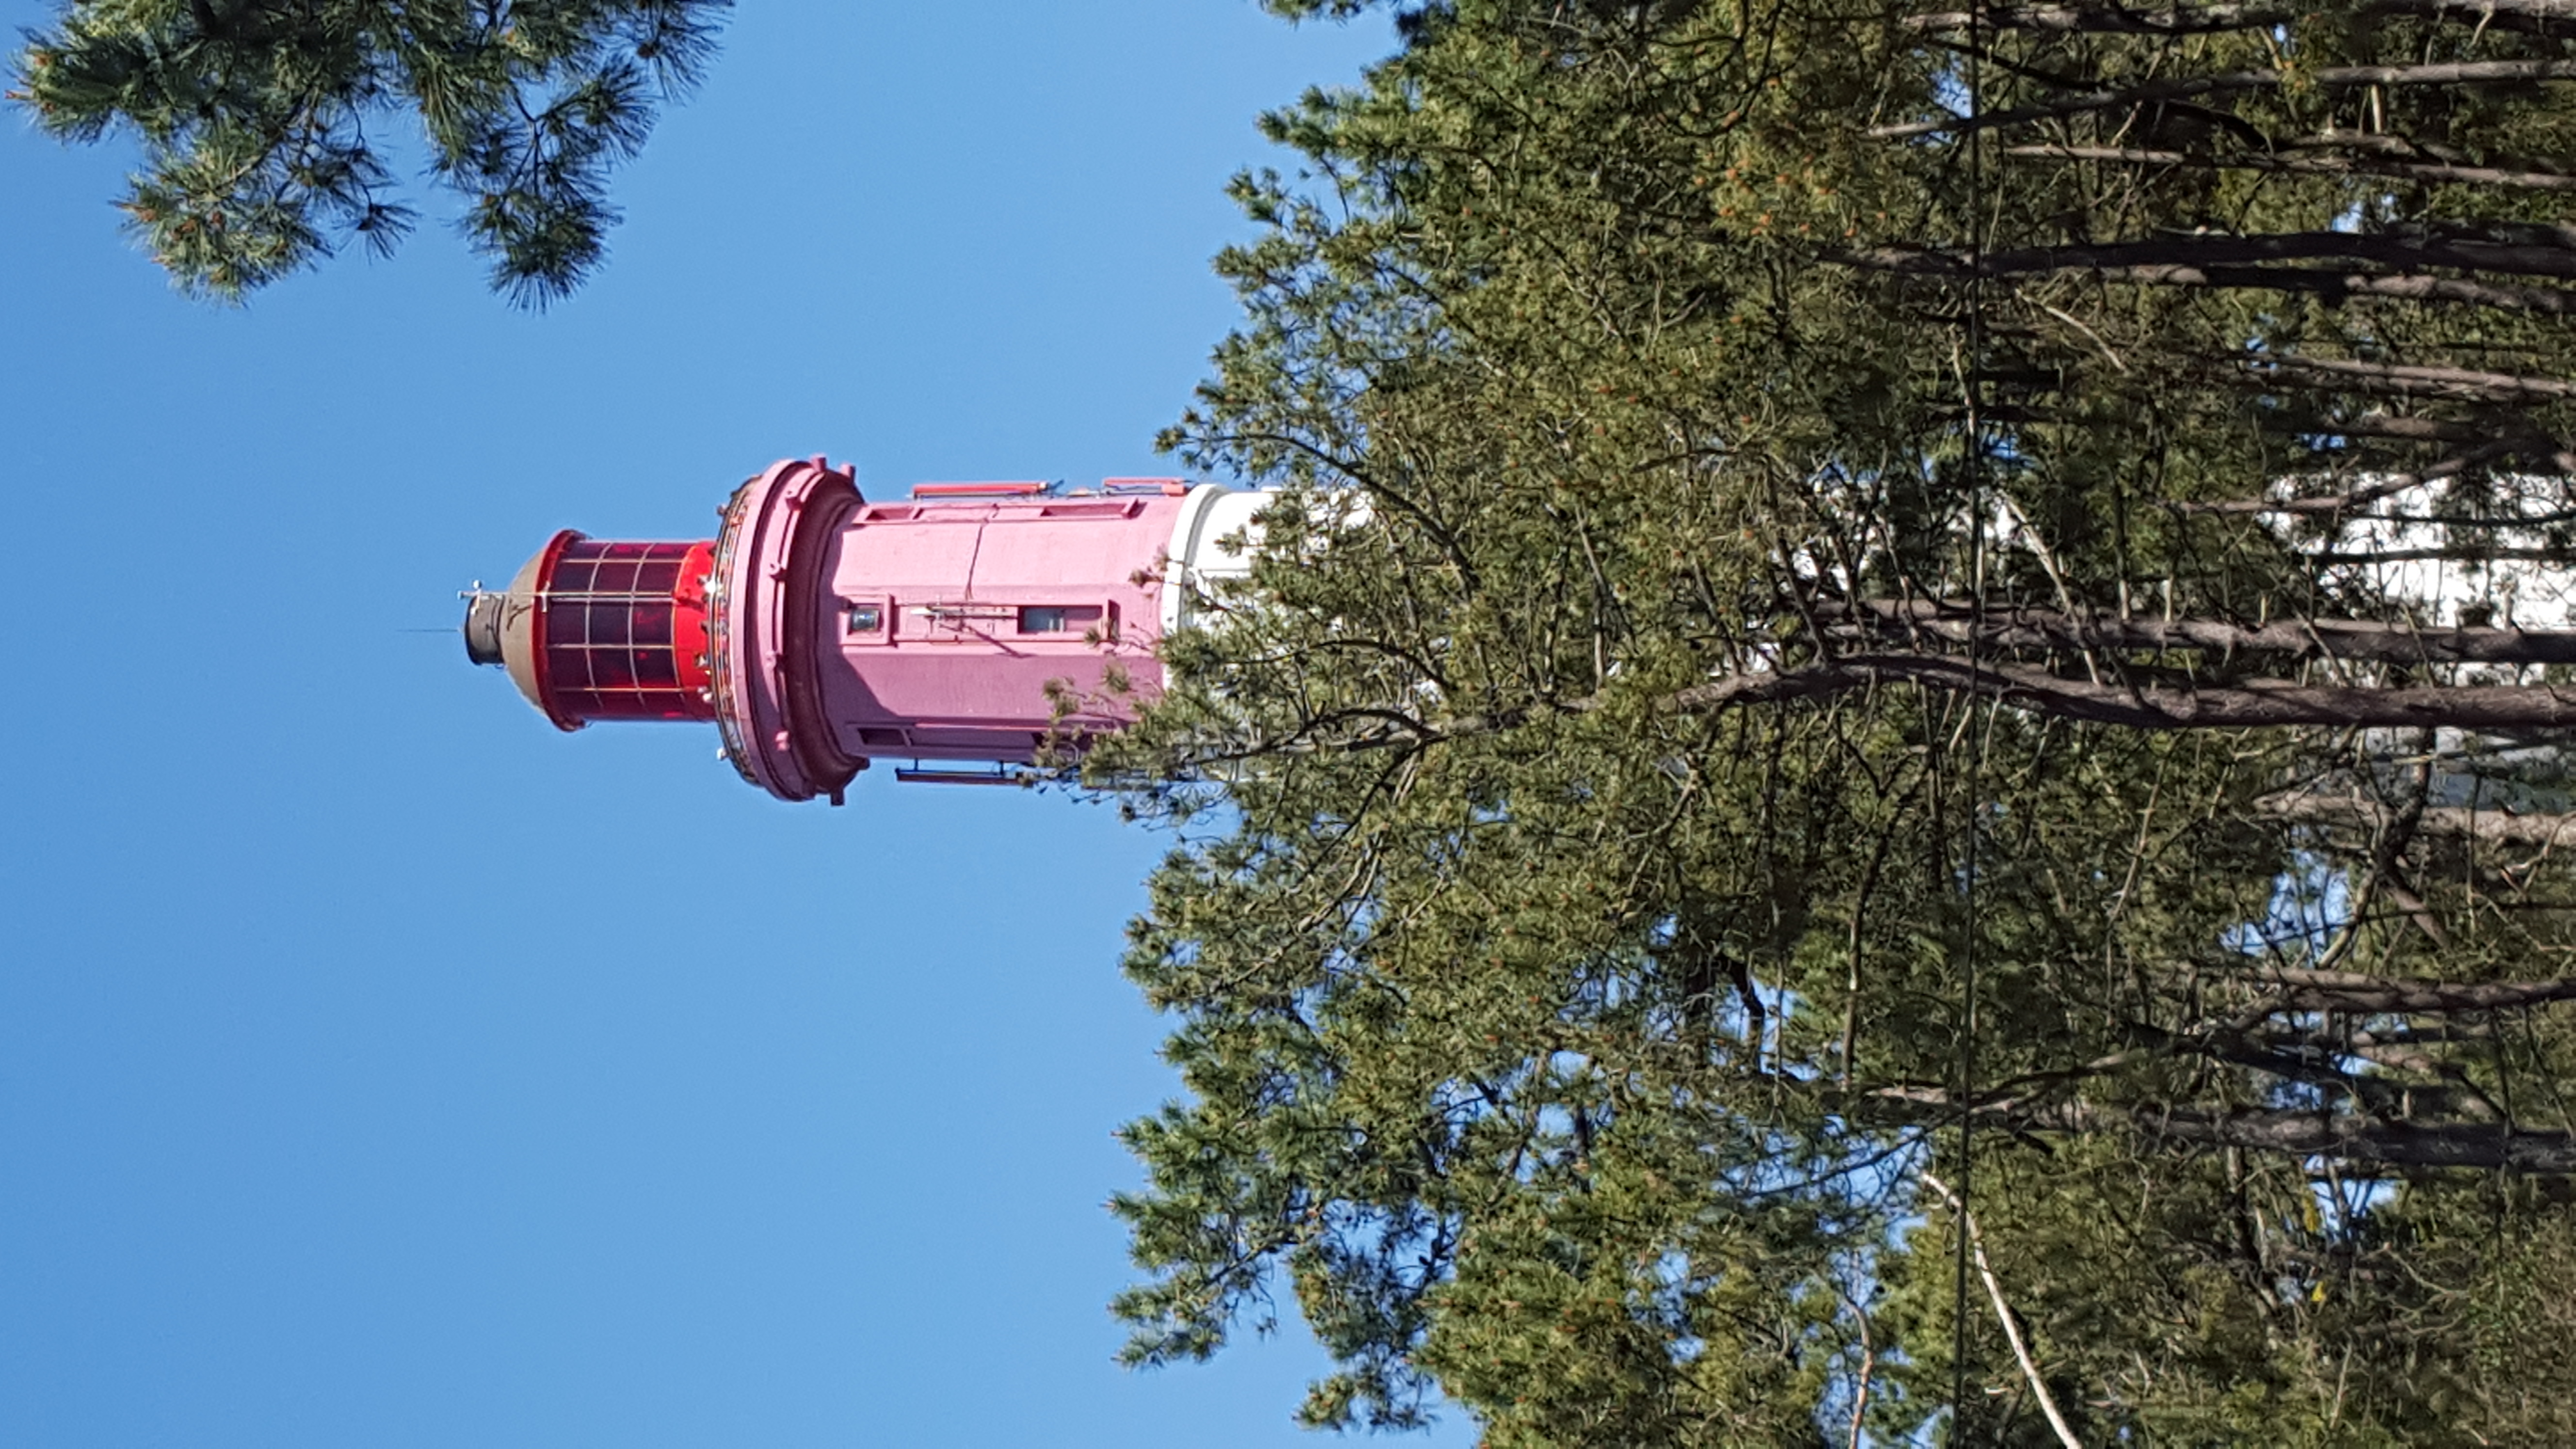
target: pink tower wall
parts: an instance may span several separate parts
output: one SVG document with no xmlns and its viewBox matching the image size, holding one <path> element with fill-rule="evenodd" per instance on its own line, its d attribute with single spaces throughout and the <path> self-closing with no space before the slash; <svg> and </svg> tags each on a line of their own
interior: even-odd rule
<svg viewBox="0 0 2576 1449">
<path fill-rule="evenodd" d="M 728 505 L 716 548 L 710 619 L 712 700 L 730 758 L 748 780 L 787 800 L 832 796 L 873 759 L 1029 763 L 1053 742 L 1116 728 L 1127 717 L 1129 700 L 1110 687 L 1114 676 L 1147 697 L 1162 683 L 1155 655 L 1166 551 L 1194 493 L 1177 485 L 1134 493 L 865 502 L 849 472 L 816 460 L 783 462 L 745 485 Z"/>
<path fill-rule="evenodd" d="M 1161 670 L 1153 655 L 1160 585 L 1154 577 L 1182 499 L 1154 495 L 862 504 L 830 540 L 816 637 L 835 640 L 820 684 L 842 750 L 854 756 L 891 755 L 928 759 L 1027 760 L 1051 728 L 1096 731 L 1116 726 L 1123 713 L 1103 688 L 1113 660 L 1140 690 L 1158 688 Z M 1081 705 L 1060 722 L 1052 717 L 1051 681 L 1076 691 Z"/>
</svg>

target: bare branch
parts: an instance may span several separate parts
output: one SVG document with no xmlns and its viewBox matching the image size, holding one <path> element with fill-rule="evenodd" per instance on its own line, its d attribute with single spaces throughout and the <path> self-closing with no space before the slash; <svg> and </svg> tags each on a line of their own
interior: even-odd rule
<svg viewBox="0 0 2576 1449">
<path fill-rule="evenodd" d="M 2349 972 L 2276 968 L 2258 972 L 2256 980 L 2287 988 L 2266 1014 L 2284 1011 L 2337 1011 L 2373 1014 L 2433 1014 L 2506 1010 L 2576 999 L 2576 978 L 2523 982 L 2450 982 L 2411 978 L 2384 978 Z"/>
<path fill-rule="evenodd" d="M 2023 1375 L 2059 1441 L 2068 1449 L 2082 1449 L 2082 1445 L 2065 1420 L 2033 1360 L 1998 1279 L 1991 1266 L 1975 1219 L 1955 1192 L 1929 1171 L 1922 1172 L 1920 1180 L 1940 1194 L 1958 1217 L 1979 1272 Z"/>
<path fill-rule="evenodd" d="M 2383 1121 L 2335 1111 L 2207 1107 L 2145 1102 L 2113 1107 L 2074 1101 L 2037 1103 L 2007 1100 L 1969 1104 L 1967 1113 L 2009 1130 L 2027 1133 L 2130 1131 L 2151 1139 L 2205 1147 L 2227 1147 L 2306 1158 L 2323 1156 L 2371 1168 L 2512 1170 L 2543 1175 L 2576 1175 L 2576 1133 L 2534 1131 L 2504 1122 L 2454 1122 L 2431 1124 Z M 1884 1111 L 1914 1121 L 1927 1109 L 1937 1109 L 1938 1121 L 1953 1121 L 1962 1109 L 1938 1088 L 1882 1088 L 1872 1095 Z"/>
<path fill-rule="evenodd" d="M 2458 398 L 2481 401 L 2516 401 L 2576 397 L 2576 383 L 2559 379 L 2495 373 L 2440 366 L 2421 366 L 2269 353 L 2231 360 L 2243 373 L 2268 385 L 2281 385 L 2280 373 L 2304 371 L 2348 378 L 2356 391 Z"/>
</svg>

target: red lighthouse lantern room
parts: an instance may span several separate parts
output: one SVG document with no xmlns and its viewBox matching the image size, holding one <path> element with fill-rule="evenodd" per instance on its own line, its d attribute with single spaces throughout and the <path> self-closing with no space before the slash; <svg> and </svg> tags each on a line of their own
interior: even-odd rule
<svg viewBox="0 0 2576 1449">
<path fill-rule="evenodd" d="M 503 593 L 473 596 L 466 628 L 470 654 L 480 663 L 501 663 L 531 702 L 564 730 L 608 719 L 711 720 L 715 717 L 709 685 L 708 586 L 714 554 L 714 542 L 603 542 L 566 529 L 553 537 Z"/>
</svg>

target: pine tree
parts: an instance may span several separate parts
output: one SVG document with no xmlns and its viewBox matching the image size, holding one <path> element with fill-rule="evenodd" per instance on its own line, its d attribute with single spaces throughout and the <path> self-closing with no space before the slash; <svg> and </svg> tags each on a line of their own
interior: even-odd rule
<svg viewBox="0 0 2576 1449">
<path fill-rule="evenodd" d="M 685 92 L 703 73 L 727 0 L 257 0 L 67 0 L 51 27 L 32 33 L 16 59 L 13 98 L 50 134 L 70 142 L 129 134 L 142 144 L 143 166 L 120 203 L 133 229 L 183 290 L 232 302 L 353 242 L 390 254 L 419 218 L 395 181 L 384 129 L 410 119 L 422 129 L 430 175 L 465 204 L 457 225 L 490 266 L 492 285 L 519 305 L 541 307 L 568 294 L 599 266 L 616 212 L 606 193 L 610 170 L 642 147 L 659 103 Z"/>
<path fill-rule="evenodd" d="M 1169 1049 L 1191 1096 L 1129 1131 L 1150 1185 L 1121 1203 L 1149 1278 L 1122 1301 L 1142 1361 L 1209 1353 L 1283 1281 L 1342 1368 L 1307 1403 L 1312 1423 L 1411 1423 L 1435 1379 L 1503 1445 L 1856 1443 L 1933 1431 L 1966 1442 L 2346 1443 L 2558 1443 L 2576 1392 L 2552 1336 L 2572 1295 L 2569 910 L 2565 676 L 2576 640 L 2538 596 L 2569 563 L 2571 184 L 2575 12 L 2553 1 L 2156 8 L 1459 2 L 1410 12 L 1407 48 L 1352 91 L 1314 94 L 1268 123 L 1309 170 L 1237 185 L 1265 237 L 1221 260 L 1249 315 L 1172 444 L 1195 462 L 1285 486 L 1252 581 L 1171 653 L 1176 685 L 1090 776 L 1183 832 L 1136 931 L 1128 969 L 1180 1023 Z"/>
</svg>

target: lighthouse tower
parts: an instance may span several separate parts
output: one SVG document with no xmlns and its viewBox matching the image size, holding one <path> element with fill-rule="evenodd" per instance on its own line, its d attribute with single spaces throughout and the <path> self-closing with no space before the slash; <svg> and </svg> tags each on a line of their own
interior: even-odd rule
<svg viewBox="0 0 2576 1449">
<path fill-rule="evenodd" d="M 711 541 L 599 541 L 567 529 L 548 541 L 503 591 L 470 593 L 463 635 L 472 660 L 505 669 L 524 697 L 567 732 L 599 720 L 714 721 L 727 757 L 747 780 L 786 800 L 832 799 L 874 759 L 911 762 L 898 779 L 1011 780 L 1010 766 L 1125 723 L 1128 703 L 1161 687 L 1155 641 L 1188 622 L 1211 580 L 1243 574 L 1248 561 L 1224 542 L 1242 537 L 1264 496 L 1174 479 L 1112 479 L 1089 491 L 1036 483 L 921 484 L 903 501 L 864 500 L 849 469 L 817 459 L 780 462 L 736 490 Z"/>
</svg>

